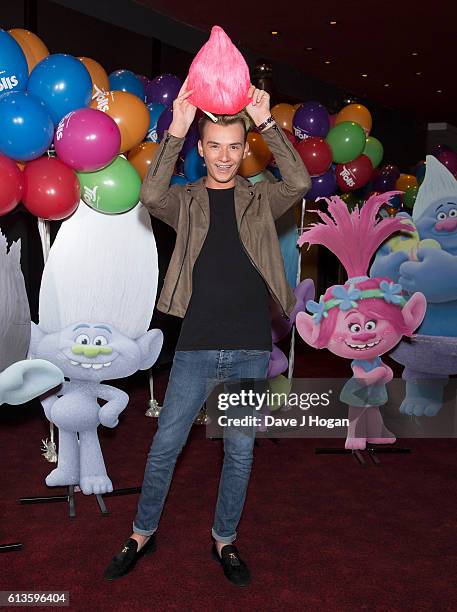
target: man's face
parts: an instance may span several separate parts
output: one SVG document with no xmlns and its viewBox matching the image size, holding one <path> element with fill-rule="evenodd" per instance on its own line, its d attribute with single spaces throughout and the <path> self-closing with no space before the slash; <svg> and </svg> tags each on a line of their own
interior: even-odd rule
<svg viewBox="0 0 457 612">
<path fill-rule="evenodd" d="M 203 139 L 198 142 L 199 155 L 203 156 L 207 167 L 208 178 L 207 185 L 221 184 L 221 188 L 225 187 L 227 183 L 232 183 L 242 161 L 246 156 L 249 150 L 249 146 L 245 139 L 243 126 L 238 122 L 231 125 L 223 126 L 213 122 L 205 124 Z"/>
</svg>

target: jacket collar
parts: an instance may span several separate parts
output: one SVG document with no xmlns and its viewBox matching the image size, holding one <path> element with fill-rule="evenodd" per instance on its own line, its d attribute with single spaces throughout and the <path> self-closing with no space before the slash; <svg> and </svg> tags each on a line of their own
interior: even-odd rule
<svg viewBox="0 0 457 612">
<path fill-rule="evenodd" d="M 245 210 L 254 196 L 254 187 L 249 183 L 250 182 L 237 174 L 235 177 L 235 212 L 237 220 L 240 220 Z M 194 183 L 189 183 L 187 186 L 187 190 L 191 192 L 193 198 L 197 201 L 208 220 L 209 220 L 209 200 L 208 193 L 206 189 L 206 185 L 205 176 Z"/>
</svg>

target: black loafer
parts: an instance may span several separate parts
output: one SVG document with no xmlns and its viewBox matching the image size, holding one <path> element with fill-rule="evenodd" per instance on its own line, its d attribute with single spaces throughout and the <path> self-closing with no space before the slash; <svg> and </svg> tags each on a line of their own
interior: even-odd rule
<svg viewBox="0 0 457 612">
<path fill-rule="evenodd" d="M 155 551 L 156 549 L 156 542 L 155 533 L 150 536 L 150 537 L 146 544 L 138 551 L 138 542 L 130 537 L 125 543 L 121 552 L 112 558 L 104 573 L 104 578 L 111 581 L 121 577 L 127 574 L 133 569 L 140 558 Z"/>
<path fill-rule="evenodd" d="M 232 545 L 225 545 L 221 550 L 221 557 L 219 555 L 215 544 L 213 542 L 212 555 L 222 566 L 225 575 L 229 581 L 238 586 L 247 586 L 250 582 L 250 571 L 246 564 L 240 557 L 236 546 Z"/>
</svg>

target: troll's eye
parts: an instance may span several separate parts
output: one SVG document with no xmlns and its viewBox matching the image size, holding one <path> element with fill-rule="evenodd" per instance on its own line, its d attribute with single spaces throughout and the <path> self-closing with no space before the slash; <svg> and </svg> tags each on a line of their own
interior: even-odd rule
<svg viewBox="0 0 457 612">
<path fill-rule="evenodd" d="M 376 321 L 372 320 L 369 320 L 365 325 L 365 330 L 368 331 L 374 331 L 376 327 Z"/>
<path fill-rule="evenodd" d="M 94 337 L 94 342 L 92 343 L 96 346 L 103 346 L 107 344 L 108 342 L 106 337 L 102 335 L 101 335 Z"/>
<path fill-rule="evenodd" d="M 85 334 L 82 334 L 78 335 L 75 341 L 77 344 L 86 345 L 90 344 L 90 338 Z"/>
<path fill-rule="evenodd" d="M 453 218 L 457 217 L 457 209 L 450 209 L 448 213 L 448 216 Z"/>
<path fill-rule="evenodd" d="M 361 331 L 361 325 L 357 323 L 353 323 L 349 325 L 349 329 L 351 332 L 352 333 L 357 333 Z"/>
<path fill-rule="evenodd" d="M 436 219 L 439 221 L 442 221 L 446 219 L 447 217 L 446 213 L 442 211 L 436 215 Z"/>
</svg>

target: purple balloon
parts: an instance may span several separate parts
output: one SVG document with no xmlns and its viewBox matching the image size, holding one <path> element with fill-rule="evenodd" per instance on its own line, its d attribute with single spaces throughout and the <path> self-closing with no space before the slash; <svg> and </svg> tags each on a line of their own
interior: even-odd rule
<svg viewBox="0 0 457 612">
<path fill-rule="evenodd" d="M 336 177 L 334 169 L 330 168 L 327 172 L 322 175 L 311 179 L 312 185 L 310 190 L 305 196 L 307 200 L 314 200 L 319 197 L 328 197 L 335 194 L 337 188 Z"/>
<path fill-rule="evenodd" d="M 385 164 L 380 170 L 380 174 L 391 177 L 392 178 L 396 181 L 400 176 L 400 171 L 397 166 L 396 166 L 392 164 Z"/>
<path fill-rule="evenodd" d="M 156 131 L 160 142 L 164 135 L 164 131 L 168 129 L 172 121 L 173 117 L 173 106 L 168 106 L 160 115 L 157 122 L 157 127 Z"/>
<path fill-rule="evenodd" d="M 457 174 L 457 154 L 451 150 L 446 151 L 442 151 L 436 156 L 439 161 L 453 174 Z"/>
<path fill-rule="evenodd" d="M 330 122 L 329 113 L 323 105 L 315 101 L 311 101 L 301 105 L 296 111 L 293 118 L 293 132 L 296 137 L 301 140 L 309 136 L 320 137 L 326 137 L 330 127 Z"/>
<path fill-rule="evenodd" d="M 395 190 L 397 177 L 393 174 L 384 174 L 381 172 L 373 181 L 372 190 L 377 192 L 382 193 Z"/>
<path fill-rule="evenodd" d="M 137 77 L 142 83 L 145 88 L 149 84 L 150 80 L 149 78 L 144 75 L 138 74 L 137 73 Z"/>
<path fill-rule="evenodd" d="M 187 134 L 182 148 L 180 153 L 180 157 L 184 159 L 190 150 L 197 145 L 199 138 L 199 132 L 197 123 L 194 121 L 191 126 Z"/>
<path fill-rule="evenodd" d="M 442 153 L 446 151 L 452 151 L 453 149 L 449 146 L 445 144 L 439 144 L 435 146 L 434 146 L 431 152 L 432 155 L 438 158 L 438 156 Z"/>
<path fill-rule="evenodd" d="M 156 102 L 164 104 L 165 106 L 169 106 L 177 96 L 182 85 L 182 81 L 177 77 L 171 74 L 163 74 L 151 80 L 146 87 L 146 103 Z"/>
</svg>

